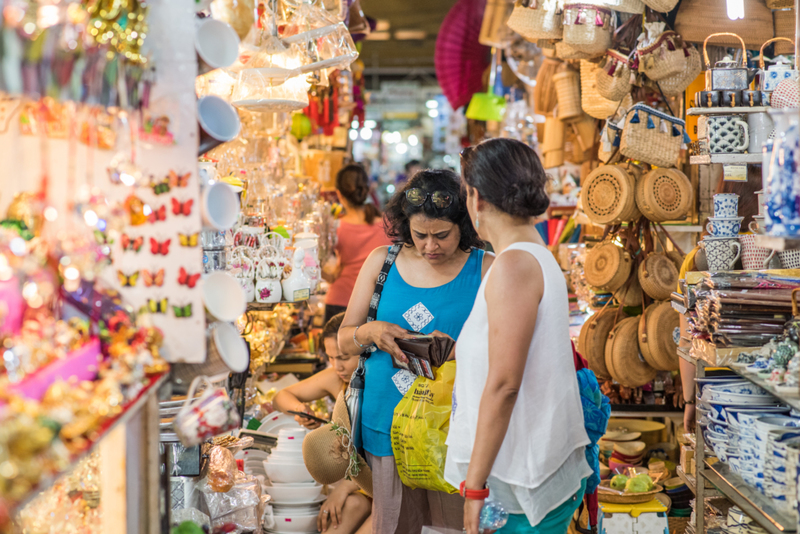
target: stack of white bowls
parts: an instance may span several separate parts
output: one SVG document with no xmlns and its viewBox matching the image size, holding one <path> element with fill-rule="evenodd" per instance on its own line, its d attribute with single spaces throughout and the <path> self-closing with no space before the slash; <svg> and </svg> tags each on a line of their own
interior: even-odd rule
<svg viewBox="0 0 800 534">
<path fill-rule="evenodd" d="M 307 432 L 305 428 L 284 428 L 279 431 L 277 444 L 263 464 L 270 483 L 263 489 L 270 495 L 273 510 L 272 521 L 267 520 L 267 532 L 274 534 L 295 533 L 317 533 L 317 518 L 321 504 L 326 499 L 322 494 L 323 487 L 314 480 L 304 465 L 302 451 L 302 442 Z"/>
</svg>

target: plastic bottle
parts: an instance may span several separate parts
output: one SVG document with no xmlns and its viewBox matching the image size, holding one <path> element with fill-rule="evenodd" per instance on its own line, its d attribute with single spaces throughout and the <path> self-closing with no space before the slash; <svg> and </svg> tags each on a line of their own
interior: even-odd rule
<svg viewBox="0 0 800 534">
<path fill-rule="evenodd" d="M 480 514 L 480 522 L 479 527 L 483 530 L 497 530 L 505 526 L 508 520 L 509 514 L 501 504 L 492 500 L 486 500 Z"/>
</svg>

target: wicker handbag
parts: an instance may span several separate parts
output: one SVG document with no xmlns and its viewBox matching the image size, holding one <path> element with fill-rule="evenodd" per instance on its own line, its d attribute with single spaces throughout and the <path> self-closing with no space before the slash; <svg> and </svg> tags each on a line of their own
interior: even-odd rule
<svg viewBox="0 0 800 534">
<path fill-rule="evenodd" d="M 656 11 L 663 13 L 667 13 L 673 10 L 678 3 L 679 0 L 643 0 L 644 4 L 648 7 Z"/>
<path fill-rule="evenodd" d="M 583 111 L 581 107 L 580 86 L 580 76 L 577 71 L 564 65 L 560 71 L 553 76 L 553 83 L 555 84 L 558 104 L 558 118 L 563 121 L 575 120 L 583 115 Z"/>
<path fill-rule="evenodd" d="M 639 345 L 642 355 L 647 363 L 656 370 L 665 371 L 679 370 L 679 358 L 677 352 L 677 346 L 673 339 L 673 332 L 680 322 L 679 315 L 672 307 L 669 301 L 652 303 L 644 311 L 640 319 L 638 333 Z"/>
<path fill-rule="evenodd" d="M 564 6 L 563 23 L 563 42 L 588 54 L 601 54 L 611 47 L 613 32 L 614 13 L 609 9 L 588 4 L 579 4 L 568 4 Z"/>
<path fill-rule="evenodd" d="M 605 120 L 614 113 L 619 106 L 619 103 L 625 95 L 624 93 L 616 100 L 611 100 L 601 95 L 597 85 L 598 75 L 603 71 L 598 65 L 587 60 L 580 60 L 580 67 L 581 95 L 581 106 L 584 111 L 593 118 Z"/>
<path fill-rule="evenodd" d="M 603 53 L 590 53 L 586 51 L 581 47 L 577 46 L 573 46 L 563 41 L 557 41 L 555 44 L 555 53 L 557 58 L 564 60 L 580 60 L 593 59 L 601 56 Z"/>
<path fill-rule="evenodd" d="M 615 292 L 624 284 L 631 274 L 632 262 L 630 255 L 620 247 L 610 242 L 606 242 L 592 248 L 587 254 L 584 266 L 584 274 L 586 282 L 592 287 L 604 291 Z"/>
<path fill-rule="evenodd" d="M 638 70 L 652 80 L 657 81 L 678 75 L 684 70 L 689 54 L 688 50 L 684 49 L 683 43 L 679 35 L 673 31 L 664 31 L 654 43 L 645 47 L 637 48 Z"/>
<path fill-rule="evenodd" d="M 641 215 L 636 205 L 635 198 L 635 178 L 619 165 L 605 165 L 597 168 L 586 179 L 581 190 L 581 204 L 586 215 L 594 223 L 600 225 L 625 222 L 638 219 Z"/>
<path fill-rule="evenodd" d="M 617 382 L 626 387 L 635 388 L 646 385 L 656 377 L 657 371 L 640 358 L 637 336 L 639 317 L 630 317 L 619 321 L 608 335 L 605 350 L 605 358 L 607 370 Z"/>
<path fill-rule="evenodd" d="M 693 198 L 691 182 L 684 173 L 676 169 L 656 168 L 646 174 L 636 182 L 635 193 L 636 204 L 640 212 L 652 222 L 662 222 L 682 219 L 690 209 Z"/>
<path fill-rule="evenodd" d="M 631 80 L 631 71 L 628 58 L 623 54 L 615 50 L 608 50 L 605 57 L 595 72 L 597 92 L 604 98 L 614 101 L 620 101 L 625 95 L 630 93 L 632 85 Z"/>
<path fill-rule="evenodd" d="M 535 42 L 539 39 L 561 39 L 563 30 L 562 15 L 559 9 L 557 0 L 517 0 L 507 23 L 509 27 L 528 41 Z"/>
<path fill-rule="evenodd" d="M 644 292 L 650 297 L 656 300 L 666 300 L 670 298 L 671 294 L 677 286 L 679 273 L 674 264 L 665 254 L 659 253 L 654 253 L 649 255 L 640 263 L 638 271 L 639 281 Z"/>
<path fill-rule="evenodd" d="M 629 281 L 613 295 L 619 304 L 624 307 L 636 307 L 641 305 L 643 296 L 643 292 L 638 280 L 638 273 L 632 273 Z"/>
<path fill-rule="evenodd" d="M 616 307 L 606 307 L 599 312 L 591 316 L 584 324 L 581 329 L 578 341 L 578 350 L 588 361 L 589 367 L 600 380 L 609 380 L 611 376 L 606 367 L 605 360 L 605 346 L 608 335 L 613 327 L 616 315 L 618 311 Z"/>
<path fill-rule="evenodd" d="M 702 72 L 702 61 L 699 51 L 693 46 L 689 46 L 684 50 L 688 51 L 689 55 L 684 65 L 683 71 L 677 75 L 658 81 L 658 85 L 665 96 L 680 96 L 686 89 Z"/>
<path fill-rule="evenodd" d="M 643 13 L 645 6 L 642 0 L 582 0 L 582 3 L 590 5 L 608 8 L 618 12 L 635 14 L 639 14 Z"/>
<path fill-rule="evenodd" d="M 678 159 L 682 143 L 688 143 L 689 139 L 685 129 L 685 121 L 675 118 L 643 104 L 636 104 L 627 112 L 625 125 L 622 132 L 620 149 L 623 155 L 629 158 L 661 167 L 674 167 Z"/>
</svg>

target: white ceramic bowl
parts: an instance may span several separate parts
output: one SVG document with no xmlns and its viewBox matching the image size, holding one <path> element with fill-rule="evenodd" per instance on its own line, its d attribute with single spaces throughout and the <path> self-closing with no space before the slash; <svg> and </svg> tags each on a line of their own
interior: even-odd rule
<svg viewBox="0 0 800 534">
<path fill-rule="evenodd" d="M 281 532 L 294 533 L 303 533 L 316 531 L 317 527 L 317 513 L 309 513 L 307 514 L 298 514 L 282 515 L 274 514 L 275 529 Z"/>
<path fill-rule="evenodd" d="M 321 496 L 322 485 L 302 485 L 288 484 L 286 485 L 267 485 L 265 489 L 268 494 L 272 497 L 272 501 L 277 504 L 308 503 L 312 502 Z"/>
<path fill-rule="evenodd" d="M 261 425 L 258 429 L 259 432 L 274 434 L 278 434 L 281 429 L 290 429 L 303 428 L 294 420 L 293 416 L 277 412 L 273 412 L 261 420 Z"/>
<path fill-rule="evenodd" d="M 243 459 L 246 461 L 254 459 L 258 461 L 262 461 L 267 459 L 269 455 L 267 452 L 255 449 L 249 449 L 238 452 L 235 456 L 235 459 Z"/>
<path fill-rule="evenodd" d="M 303 458 L 302 449 L 297 451 L 278 451 L 276 448 L 271 455 L 266 460 L 275 463 L 298 463 L 303 462 Z"/>
<path fill-rule="evenodd" d="M 282 441 L 290 439 L 297 439 L 302 440 L 307 433 L 307 429 L 302 427 L 297 428 L 291 428 L 281 429 L 278 434 L 279 441 Z"/>
<path fill-rule="evenodd" d="M 296 464 L 288 464 L 284 463 L 274 464 L 266 460 L 263 464 L 267 475 L 271 482 L 276 483 L 294 483 L 313 482 L 314 480 L 310 474 L 302 461 Z"/>
</svg>

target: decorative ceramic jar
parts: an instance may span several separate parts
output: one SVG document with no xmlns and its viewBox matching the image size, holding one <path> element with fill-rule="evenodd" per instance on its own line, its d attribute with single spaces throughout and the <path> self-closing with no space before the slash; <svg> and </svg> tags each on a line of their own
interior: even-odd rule
<svg viewBox="0 0 800 534">
<path fill-rule="evenodd" d="M 262 260 L 258 265 L 255 286 L 255 300 L 261 303 L 277 303 L 281 301 L 282 295 L 282 290 L 280 276 L 281 272 L 279 269 L 275 260 L 268 258 Z"/>
</svg>

